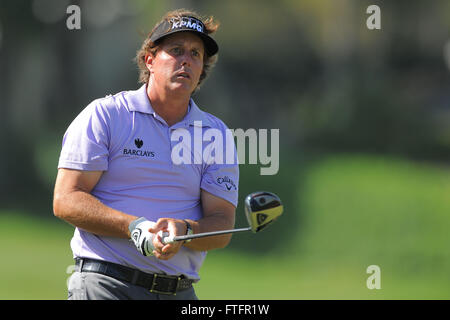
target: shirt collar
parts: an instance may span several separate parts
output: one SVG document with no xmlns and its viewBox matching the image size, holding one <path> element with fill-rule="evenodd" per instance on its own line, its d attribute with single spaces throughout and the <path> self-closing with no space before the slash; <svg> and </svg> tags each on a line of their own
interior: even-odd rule
<svg viewBox="0 0 450 320">
<path fill-rule="evenodd" d="M 191 98 L 189 103 L 190 107 L 190 109 L 186 115 L 183 120 L 182 120 L 178 123 L 173 126 L 175 127 L 187 127 L 191 126 L 204 127 L 213 127 L 213 124 L 205 112 L 200 109 L 195 103 L 193 99 Z"/>
<path fill-rule="evenodd" d="M 205 112 L 204 112 L 197 106 L 192 98 L 190 98 L 188 112 L 184 118 L 179 122 L 173 125 L 172 128 L 195 126 L 206 127 L 213 127 L 213 124 Z M 134 91 L 130 91 L 128 98 L 128 107 L 130 111 L 139 112 L 154 115 L 152 116 L 157 117 L 157 115 L 153 108 L 147 95 L 146 84 L 143 84 L 139 89 Z"/>
<path fill-rule="evenodd" d="M 139 88 L 139 89 L 134 91 L 130 91 L 128 97 L 127 96 L 128 103 L 128 107 L 130 111 L 145 113 L 154 115 L 156 114 L 154 110 L 151 105 L 150 101 L 148 98 L 146 90 L 146 83 Z"/>
</svg>

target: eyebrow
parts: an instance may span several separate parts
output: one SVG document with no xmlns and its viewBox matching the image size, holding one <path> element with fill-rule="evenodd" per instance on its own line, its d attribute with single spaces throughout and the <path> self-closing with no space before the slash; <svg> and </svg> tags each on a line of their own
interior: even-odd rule
<svg viewBox="0 0 450 320">
<path fill-rule="evenodd" d="M 176 40 L 172 42 L 167 42 L 165 43 L 169 46 L 184 46 L 184 42 L 178 41 L 180 40 Z M 194 46 L 196 49 L 200 49 L 201 47 L 201 43 L 197 43 L 199 44 L 195 44 Z"/>
<path fill-rule="evenodd" d="M 184 43 L 178 42 L 172 42 L 174 43 L 170 43 L 167 45 L 172 46 L 184 46 Z M 194 48 L 199 49 L 201 48 L 201 45 L 194 45 Z"/>
</svg>

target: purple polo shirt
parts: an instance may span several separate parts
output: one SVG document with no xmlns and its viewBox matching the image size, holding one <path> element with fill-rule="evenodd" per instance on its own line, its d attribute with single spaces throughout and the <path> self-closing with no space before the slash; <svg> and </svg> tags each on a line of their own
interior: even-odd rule
<svg viewBox="0 0 450 320">
<path fill-rule="evenodd" d="M 237 155 L 233 161 L 211 162 L 207 155 L 215 156 L 219 152 L 221 144 L 214 152 L 205 151 L 215 138 L 199 142 L 203 150 L 198 149 L 198 139 L 190 139 L 191 149 L 187 148 L 178 153 L 182 142 L 189 143 L 189 139 L 181 138 L 173 134 L 178 132 L 194 134 L 205 133 L 212 129 L 223 134 L 224 140 L 227 133 L 227 127 L 221 120 L 199 109 L 191 98 L 188 111 L 183 120 L 169 127 L 165 121 L 153 110 L 146 92 L 146 84 L 135 91 L 125 91 L 93 101 L 76 117 L 65 133 L 58 168 L 65 168 L 91 171 L 100 170 L 104 173 L 91 193 L 107 206 L 138 217 L 142 216 L 154 222 L 163 217 L 198 220 L 202 217 L 200 198 L 201 188 L 237 206 L 239 173 Z M 183 274 L 192 279 L 199 279 L 199 271 L 207 252 L 194 251 L 183 246 L 173 258 L 167 261 L 159 260 L 154 257 L 145 257 L 138 252 L 131 240 L 100 236 L 76 228 L 71 243 L 74 257 L 83 257 L 103 260 L 136 268 L 146 272 L 156 272 L 177 275 Z M 177 147 L 177 153 L 192 162 L 174 162 L 172 149 Z M 230 143 L 223 143 L 223 152 L 230 152 Z M 236 154 L 233 140 L 231 149 Z M 206 152 L 204 156 L 199 156 L 202 152 Z"/>
</svg>

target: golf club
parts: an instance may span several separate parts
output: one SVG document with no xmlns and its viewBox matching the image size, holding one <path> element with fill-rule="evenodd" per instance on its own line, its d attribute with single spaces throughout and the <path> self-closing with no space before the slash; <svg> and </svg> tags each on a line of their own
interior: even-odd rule
<svg viewBox="0 0 450 320">
<path fill-rule="evenodd" d="M 261 191 L 249 194 L 245 199 L 244 205 L 245 207 L 245 213 L 249 226 L 250 227 L 244 228 L 227 230 L 208 232 L 190 235 L 180 236 L 172 236 L 167 232 L 160 233 L 160 235 L 164 244 L 174 243 L 173 242 L 199 238 L 225 234 L 251 231 L 254 233 L 261 231 L 278 218 L 283 213 L 283 206 L 279 197 L 271 192 Z"/>
</svg>

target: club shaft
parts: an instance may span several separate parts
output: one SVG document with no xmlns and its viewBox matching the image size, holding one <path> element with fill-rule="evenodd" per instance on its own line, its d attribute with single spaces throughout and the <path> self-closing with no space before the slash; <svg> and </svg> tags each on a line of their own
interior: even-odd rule
<svg viewBox="0 0 450 320">
<path fill-rule="evenodd" d="M 181 241 L 193 239 L 206 237 L 219 235 L 233 233 L 249 231 L 251 230 L 251 227 L 246 227 L 248 228 L 244 228 L 227 230 L 218 231 L 208 232 L 196 234 L 181 236 L 176 236 L 172 239 L 175 241 Z"/>
</svg>

